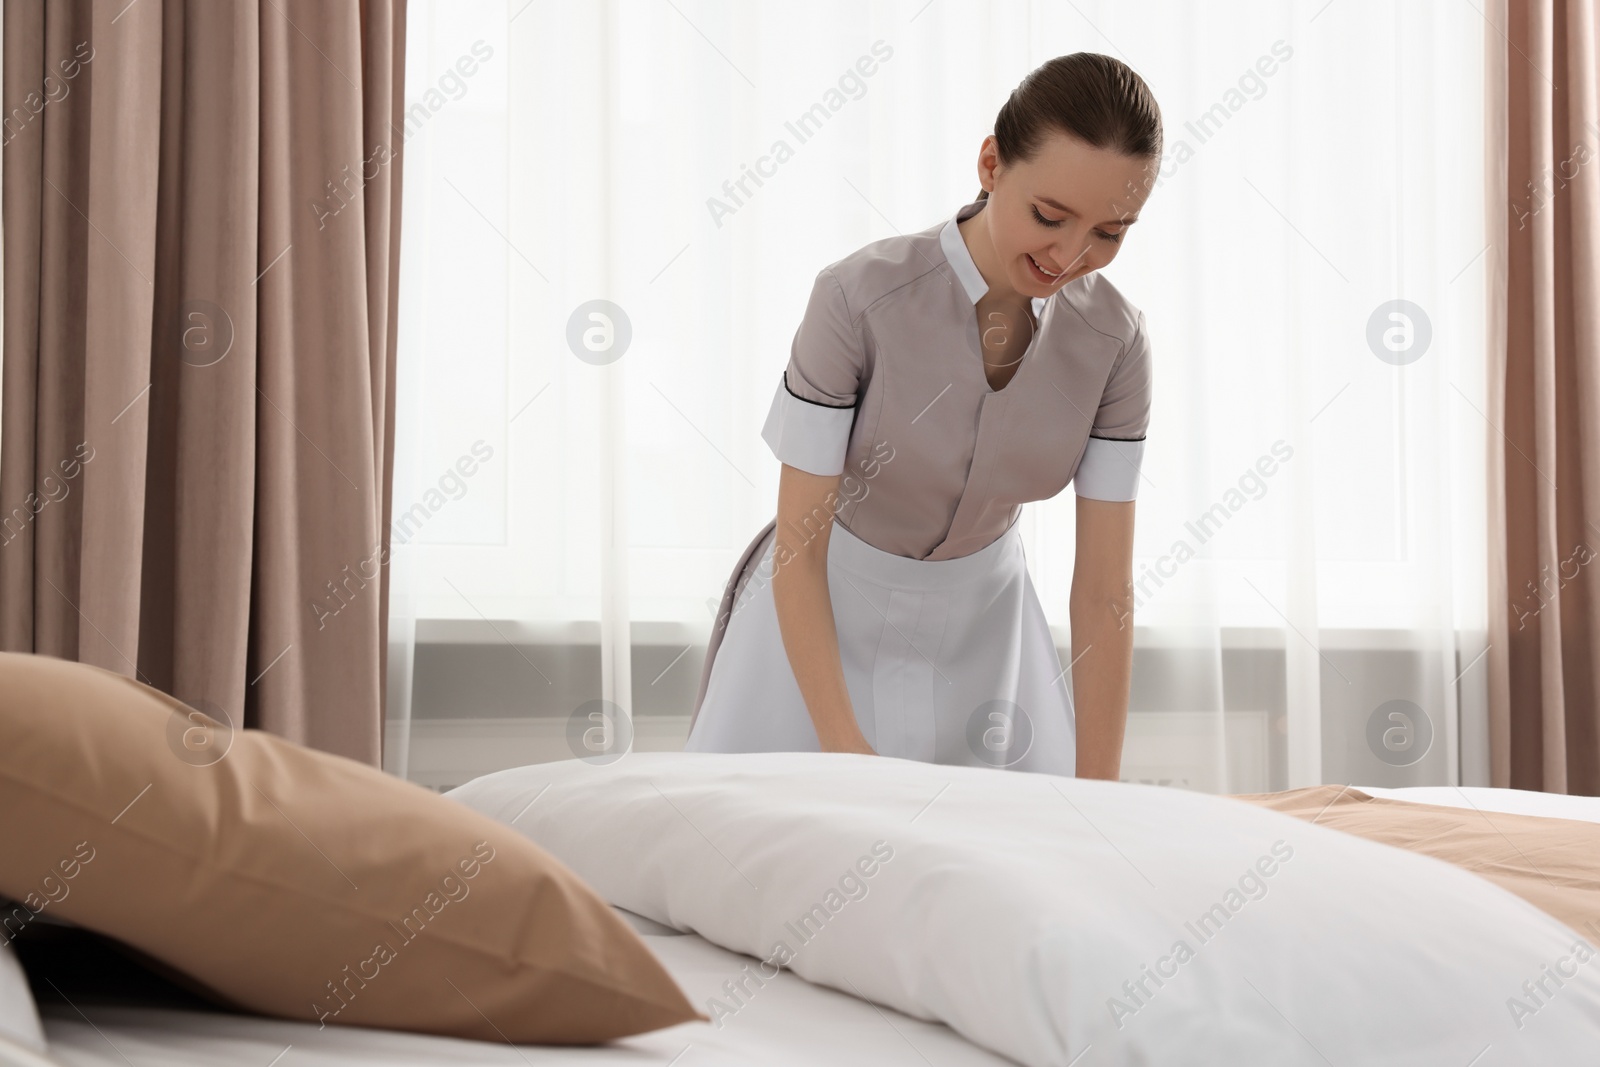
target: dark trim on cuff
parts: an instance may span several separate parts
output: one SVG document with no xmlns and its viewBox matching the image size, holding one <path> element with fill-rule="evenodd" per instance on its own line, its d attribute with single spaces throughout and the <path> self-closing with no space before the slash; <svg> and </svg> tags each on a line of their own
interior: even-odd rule
<svg viewBox="0 0 1600 1067">
<path fill-rule="evenodd" d="M 1135 442 L 1146 440 L 1145 434 L 1135 438 L 1124 438 L 1108 437 L 1091 433 L 1089 438 L 1112 441 L 1127 442 Z"/>
<path fill-rule="evenodd" d="M 787 374 L 785 369 L 782 375 L 782 383 L 785 390 L 791 396 L 800 401 L 822 407 L 837 409 L 852 409 L 856 407 L 857 403 L 843 404 L 830 404 L 809 399 L 794 393 L 787 383 Z"/>
</svg>

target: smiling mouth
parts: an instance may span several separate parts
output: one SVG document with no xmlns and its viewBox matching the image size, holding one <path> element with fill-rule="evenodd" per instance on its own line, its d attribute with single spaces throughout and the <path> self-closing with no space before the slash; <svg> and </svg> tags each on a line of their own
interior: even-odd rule
<svg viewBox="0 0 1600 1067">
<path fill-rule="evenodd" d="M 1028 255 L 1029 260 L 1040 273 L 1051 278 L 1058 278 L 1065 273 L 1064 270 L 1053 272 L 1046 269 L 1040 265 L 1036 259 L 1029 254 Z"/>
</svg>

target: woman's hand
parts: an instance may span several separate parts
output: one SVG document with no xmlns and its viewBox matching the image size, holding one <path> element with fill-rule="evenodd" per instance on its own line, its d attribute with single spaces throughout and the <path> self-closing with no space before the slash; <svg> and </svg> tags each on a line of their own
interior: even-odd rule
<svg viewBox="0 0 1600 1067">
<path fill-rule="evenodd" d="M 854 712 L 843 670 L 829 585 L 827 564 L 839 476 L 819 476 L 786 464 L 782 465 L 773 556 L 772 593 L 783 646 L 823 752 L 875 753 L 862 734 Z"/>
<path fill-rule="evenodd" d="M 1076 714 L 1076 777 L 1119 781 L 1130 697 L 1134 636 L 1135 599 L 1132 575 L 1135 501 L 1104 501 L 1080 496 L 1077 501 L 1076 545 L 1069 611 L 1072 646 L 1072 691 Z M 1084 655 L 1092 646 L 1094 655 Z"/>
<path fill-rule="evenodd" d="M 872 755 L 878 755 L 862 734 L 858 731 L 853 737 L 836 739 L 832 738 L 821 741 L 821 750 L 825 752 L 848 752 Z"/>
</svg>

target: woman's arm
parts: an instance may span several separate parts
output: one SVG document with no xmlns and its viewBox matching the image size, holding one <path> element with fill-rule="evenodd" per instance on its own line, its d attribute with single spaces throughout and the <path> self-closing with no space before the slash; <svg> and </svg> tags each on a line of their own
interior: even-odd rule
<svg viewBox="0 0 1600 1067">
<path fill-rule="evenodd" d="M 1135 503 L 1077 497 L 1076 550 L 1070 600 L 1073 685 L 1077 734 L 1076 776 L 1118 780 L 1129 699 L 1133 642 L 1132 553 Z"/>
<path fill-rule="evenodd" d="M 841 475 L 821 476 L 784 464 L 781 470 L 774 549 L 773 594 L 783 645 L 824 751 L 874 753 L 859 728 L 845 683 L 828 583 L 827 556 Z"/>
</svg>

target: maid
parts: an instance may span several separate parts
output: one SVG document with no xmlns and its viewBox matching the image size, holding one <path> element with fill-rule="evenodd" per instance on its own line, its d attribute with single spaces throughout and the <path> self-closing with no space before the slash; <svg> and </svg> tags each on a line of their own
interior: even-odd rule
<svg viewBox="0 0 1600 1067">
<path fill-rule="evenodd" d="M 1143 314 L 1097 271 L 1113 260 L 1153 186 L 1162 140 L 1159 110 L 1144 80 L 1111 56 L 1079 52 L 1047 61 L 1014 89 L 979 151 L 979 197 L 928 229 L 871 243 L 819 271 L 761 435 L 782 465 L 776 516 L 752 540 L 726 583 L 684 749 L 699 752 L 841 751 L 1106 779 L 1118 778 L 1130 683 L 1134 507 L 1151 405 L 1151 348 Z M 1052 498 L 1072 482 L 1077 500 L 1074 574 L 1070 598 L 1073 698 L 1026 565 L 1017 520 L 1024 502 Z"/>
</svg>

